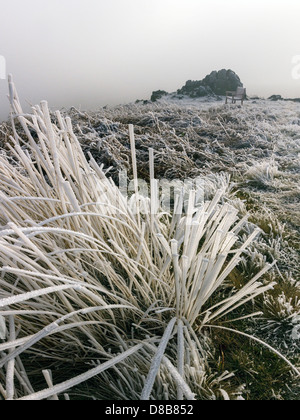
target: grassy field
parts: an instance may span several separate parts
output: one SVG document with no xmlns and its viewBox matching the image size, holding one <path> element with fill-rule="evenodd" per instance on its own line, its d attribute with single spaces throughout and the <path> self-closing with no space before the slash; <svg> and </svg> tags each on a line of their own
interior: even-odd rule
<svg viewBox="0 0 300 420">
<path fill-rule="evenodd" d="M 169 101 L 152 104 L 133 104 L 86 113 L 75 109 L 50 112 L 46 102 L 33 108 L 31 114 L 23 114 L 12 80 L 9 96 L 15 117 L 12 123 L 3 123 L 0 127 L 0 185 L 0 399 L 146 399 L 164 400 L 189 399 L 212 400 L 298 400 L 300 396 L 299 379 L 300 287 L 299 265 L 300 105 L 292 102 L 247 101 L 243 107 L 193 101 Z"/>
</svg>

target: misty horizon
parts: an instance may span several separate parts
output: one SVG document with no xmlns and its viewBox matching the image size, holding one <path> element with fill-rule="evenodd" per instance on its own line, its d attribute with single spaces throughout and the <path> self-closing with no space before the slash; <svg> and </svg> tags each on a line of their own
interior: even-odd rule
<svg viewBox="0 0 300 420">
<path fill-rule="evenodd" d="M 293 98 L 300 97 L 300 67 L 297 73 L 297 66 L 300 62 L 299 29 L 300 4 L 292 0 L 283 1 L 279 0 L 245 1 L 242 6 L 238 0 L 184 0 L 143 0 L 109 0 L 50 0 L 30 0 L 26 1 L 12 0 L 8 4 L 0 0 L 2 12 L 0 22 L 0 56 L 4 57 L 6 64 L 6 74 L 12 73 L 23 104 L 27 101 L 34 104 L 46 99 L 52 109 L 76 107 L 89 110 L 133 102 L 138 99 L 150 99 L 152 91 L 161 89 L 174 93 L 189 80 L 201 80 L 213 70 L 231 69 L 239 75 L 250 96 L 268 97 L 275 94 Z M 9 113 L 7 81 L 0 78 L 0 120 L 6 119 Z"/>
</svg>

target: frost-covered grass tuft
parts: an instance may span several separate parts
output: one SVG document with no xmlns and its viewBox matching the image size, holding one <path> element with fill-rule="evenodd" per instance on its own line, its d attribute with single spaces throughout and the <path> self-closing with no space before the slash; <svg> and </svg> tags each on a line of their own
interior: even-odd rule
<svg viewBox="0 0 300 420">
<path fill-rule="evenodd" d="M 249 189 L 254 187 L 240 178 L 252 164 L 243 151 L 243 135 L 233 129 L 241 120 L 242 134 L 248 132 L 247 111 L 229 108 L 221 111 L 216 120 L 214 108 L 200 112 L 176 106 L 103 110 L 102 117 L 71 111 L 74 123 L 60 112 L 51 114 L 45 101 L 34 107 L 31 115 L 24 115 L 13 83 L 10 78 L 10 101 L 15 118 L 5 133 L 12 133 L 0 158 L 0 341 L 0 398 L 29 400 L 70 398 L 119 399 L 216 399 L 297 398 L 299 375 L 299 360 L 296 345 L 288 352 L 273 337 L 289 331 L 293 335 L 299 314 L 299 283 L 292 278 L 296 272 L 295 225 L 283 224 L 283 220 L 264 206 L 262 198 L 265 191 L 260 188 L 252 196 Z M 166 178 L 184 175 L 187 180 L 181 194 L 175 195 L 173 208 L 169 211 L 162 210 L 163 200 L 157 200 L 153 171 Z M 278 176 L 287 185 L 282 161 L 278 162 L 271 155 L 267 166 L 265 153 L 252 178 L 273 186 L 265 194 L 272 194 Z M 133 193 L 126 198 L 101 164 L 114 166 L 110 173 L 115 179 L 119 169 L 125 169 L 135 177 Z M 266 143 L 273 126 L 265 121 L 254 130 L 260 130 L 253 141 Z M 150 197 L 139 194 L 136 181 L 137 175 L 151 182 Z M 206 189 L 190 189 L 194 176 L 202 176 Z M 289 256 L 287 249 L 293 249 L 295 254 Z M 215 174 L 222 167 L 224 174 Z"/>
</svg>

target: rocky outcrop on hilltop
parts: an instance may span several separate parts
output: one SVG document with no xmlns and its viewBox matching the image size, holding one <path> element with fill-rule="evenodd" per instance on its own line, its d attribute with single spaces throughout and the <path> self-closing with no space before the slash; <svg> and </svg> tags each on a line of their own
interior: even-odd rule
<svg viewBox="0 0 300 420">
<path fill-rule="evenodd" d="M 155 102 L 163 97 L 163 96 L 167 96 L 168 94 L 169 93 L 163 90 L 159 90 L 157 91 L 152 92 L 151 99 L 152 102 Z"/>
<path fill-rule="evenodd" d="M 192 97 L 200 97 L 212 95 L 218 95 L 225 96 L 227 91 L 235 91 L 238 87 L 242 87 L 243 85 L 239 77 L 235 72 L 231 70 L 226 70 L 224 69 L 219 71 L 214 71 L 210 74 L 206 76 L 203 80 L 199 81 L 187 81 L 184 87 L 178 90 L 178 94 L 186 95 Z"/>
<path fill-rule="evenodd" d="M 182 88 L 177 90 L 175 94 L 179 99 L 182 97 L 198 98 L 207 97 L 213 97 L 218 98 L 218 96 L 225 96 L 227 91 L 235 91 L 238 87 L 242 87 L 243 85 L 238 75 L 234 71 L 230 70 L 223 69 L 219 71 L 214 71 L 207 75 L 204 79 L 196 81 L 189 80 Z M 152 93 L 151 101 L 154 102 L 169 94 L 165 91 L 160 90 Z"/>
</svg>

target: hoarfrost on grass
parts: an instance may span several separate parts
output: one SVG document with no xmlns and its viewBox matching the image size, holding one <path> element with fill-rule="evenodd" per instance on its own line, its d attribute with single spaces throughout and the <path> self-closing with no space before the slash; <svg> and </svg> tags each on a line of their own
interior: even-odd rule
<svg viewBox="0 0 300 420">
<path fill-rule="evenodd" d="M 299 304 L 297 274 L 299 267 L 297 249 L 297 215 L 299 192 L 299 126 L 289 123 L 299 117 L 299 107 L 294 104 L 249 103 L 243 108 L 204 103 L 136 105 L 107 109 L 91 114 L 70 110 L 71 119 L 59 112 L 50 115 L 46 102 L 33 108 L 32 115 L 24 115 L 11 78 L 9 78 L 12 111 L 19 116 L 1 130 L 7 152 L 0 156 L 1 210 L 0 250 L 1 254 L 1 300 L 3 308 L 0 316 L 1 360 L 5 367 L 0 370 L 0 393 L 4 399 L 56 398 L 89 378 L 89 393 L 100 399 L 152 398 L 157 399 L 195 398 L 204 399 L 242 399 L 251 393 L 256 361 L 247 358 L 242 377 L 252 378 L 247 385 L 227 369 L 231 349 L 221 341 L 225 332 L 252 340 L 249 329 L 254 325 L 252 339 L 262 345 L 267 341 L 277 346 L 264 345 L 296 373 L 299 362 L 295 344 L 288 353 L 282 339 L 298 331 Z M 138 194 L 137 176 L 151 182 L 151 194 L 155 193 L 154 170 L 157 177 L 168 179 L 187 179 L 181 196 L 174 200 L 174 212 L 135 212 L 139 209 L 160 208 L 161 202 Z M 124 197 L 109 175 L 116 180 L 119 169 L 127 170 L 134 178 L 132 196 Z M 281 387 L 266 389 L 267 394 L 280 398 L 294 382 L 289 370 Z M 205 187 L 193 192 L 194 177 L 201 177 Z M 80 375 L 67 376 L 66 366 L 79 369 Z M 223 323 L 238 324 L 245 332 L 223 327 Z M 39 371 L 36 367 L 47 362 L 55 369 Z M 73 392 L 85 396 L 85 387 L 79 387 Z M 44 391 L 39 382 L 44 376 L 48 386 Z"/>
</svg>

